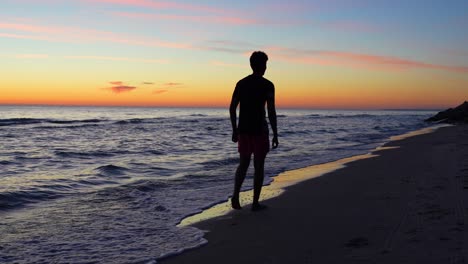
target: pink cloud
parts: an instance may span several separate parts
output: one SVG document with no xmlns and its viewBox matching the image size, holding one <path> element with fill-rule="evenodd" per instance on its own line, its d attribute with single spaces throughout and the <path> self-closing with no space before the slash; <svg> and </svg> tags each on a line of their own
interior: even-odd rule
<svg viewBox="0 0 468 264">
<path fill-rule="evenodd" d="M 57 27 L 50 27 L 34 25 L 29 24 L 11 23 L 0 23 L 0 29 L 4 29 L 22 31 L 37 33 L 49 33 L 51 34 L 62 33 L 67 30 L 63 29 L 65 28 Z"/>
<path fill-rule="evenodd" d="M 153 91 L 153 94 L 160 94 L 168 92 L 168 90 L 164 89 L 161 89 Z"/>
<path fill-rule="evenodd" d="M 65 2 L 71 2 L 86 3 L 90 4 L 94 6 L 99 5 L 109 5 L 134 7 L 137 8 L 154 9 L 158 10 L 163 9 L 170 9 L 188 11 L 198 11 L 216 13 L 227 13 L 228 10 L 207 5 L 193 4 L 183 3 L 172 1 L 146 0 L 68 0 Z M 63 0 L 14 0 L 18 2 L 25 4 L 35 4 L 39 5 L 48 4 L 56 4 L 64 2 Z"/>
<path fill-rule="evenodd" d="M 163 64 L 168 63 L 168 60 L 152 59 L 143 59 L 135 58 L 119 57 L 99 56 L 64 56 L 64 58 L 69 59 L 74 59 L 93 60 L 99 60 L 118 61 L 138 62 L 153 63 L 159 63 Z"/>
<path fill-rule="evenodd" d="M 109 87 L 109 89 L 113 91 L 114 93 L 118 94 L 124 92 L 129 92 L 137 88 L 133 86 L 118 85 L 118 86 Z"/>
<path fill-rule="evenodd" d="M 134 90 L 138 87 L 125 85 L 122 81 L 111 81 L 108 83 L 112 85 L 111 87 L 103 88 L 105 90 L 109 90 L 117 94 L 119 94 L 125 92 L 129 92 Z"/>
<path fill-rule="evenodd" d="M 49 55 L 45 54 L 19 54 L 15 56 L 16 58 L 23 59 L 45 59 L 49 57 Z"/>
<path fill-rule="evenodd" d="M 103 39 L 104 40 L 112 42 L 132 45 L 141 46 L 156 47 L 160 47 L 178 49 L 193 49 L 193 48 L 190 44 L 180 43 L 170 42 L 141 37 L 139 38 L 133 38 L 117 36 L 114 36 L 114 37 Z"/>
<path fill-rule="evenodd" d="M 0 33 L 0 37 L 5 38 L 23 39 L 37 40 L 46 41 L 54 41 L 51 39 L 46 37 L 30 35 L 17 34 L 5 33 Z"/>
<path fill-rule="evenodd" d="M 238 54 L 242 54 L 251 52 L 251 51 L 260 49 L 260 45 L 242 41 L 220 40 L 210 40 L 212 41 L 207 41 L 199 46 L 198 48 L 204 50 L 224 52 Z"/>
<path fill-rule="evenodd" d="M 435 69 L 451 71 L 462 72 L 468 72 L 468 67 L 460 66 L 451 66 L 434 64 L 417 61 L 410 60 L 396 57 L 362 54 L 343 52 L 329 51 L 323 55 L 336 59 L 343 59 L 341 60 L 357 63 L 362 63 L 372 65 L 378 65 L 385 66 L 397 69 L 409 69 L 416 68 Z"/>
<path fill-rule="evenodd" d="M 22 32 L 34 33 L 28 35 L 13 33 L 0 33 L 0 37 L 11 38 L 25 39 L 67 42 L 77 41 L 80 42 L 91 42 L 100 41 L 118 43 L 132 45 L 154 47 L 161 47 L 179 49 L 193 49 L 192 45 L 185 43 L 179 43 L 164 41 L 158 39 L 117 34 L 109 31 L 104 31 L 75 27 L 51 26 L 36 25 L 16 23 L 0 23 L 0 29 L 4 29 Z"/>
<path fill-rule="evenodd" d="M 289 14 L 294 13 L 306 12 L 306 10 L 310 12 L 310 7 L 308 7 L 304 6 L 304 4 L 296 2 L 290 2 L 283 1 L 279 2 L 272 2 L 267 4 L 269 5 L 264 5 L 260 3 L 260 5 L 258 9 L 264 10 L 270 13 L 274 12 L 275 13 L 285 13 Z"/>
<path fill-rule="evenodd" d="M 208 41 L 208 43 L 216 45 L 229 46 L 235 46 L 248 47 L 252 47 L 256 46 L 252 43 L 244 41 L 223 40 L 222 40 L 212 40 Z"/>
<path fill-rule="evenodd" d="M 169 82 L 161 84 L 162 88 L 155 90 L 151 93 L 156 94 L 160 94 L 164 93 L 169 92 L 170 88 L 175 88 L 182 87 L 183 85 L 183 83 L 173 82 Z M 152 82 L 151 84 L 153 84 Z"/>
<path fill-rule="evenodd" d="M 305 50 L 291 49 L 279 47 L 271 47 L 266 49 L 273 59 L 274 58 L 283 61 L 295 63 L 329 66 L 338 66 L 361 67 L 375 69 L 406 70 L 411 69 L 433 69 L 464 73 L 468 73 L 468 67 L 464 66 L 457 66 L 443 65 L 423 62 L 401 58 L 390 56 L 386 56 L 366 54 L 348 52 L 334 51 L 321 51 Z"/>
<path fill-rule="evenodd" d="M 441 48 L 434 48 L 438 51 L 436 52 L 441 52 L 451 56 L 462 57 L 468 57 L 468 52 L 460 49 Z"/>
<path fill-rule="evenodd" d="M 101 3 L 106 4 L 110 4 L 123 5 L 137 7 L 156 9 L 174 9 L 192 11 L 199 11 L 217 13 L 226 13 L 227 11 L 223 9 L 217 8 L 212 7 L 204 5 L 196 5 L 183 3 L 171 2 L 160 1 L 140 0 L 83 0 L 81 1 L 88 2 L 95 4 Z"/>
<path fill-rule="evenodd" d="M 259 24 L 266 23 L 259 20 L 232 16 L 218 16 L 196 15 L 178 15 L 170 14 L 172 15 L 164 14 L 156 14 L 142 13 L 120 12 L 114 12 L 113 14 L 120 17 L 133 18 L 139 19 L 160 20 L 166 20 L 186 22 L 205 23 L 218 24 L 241 25 L 246 25 Z"/>
<path fill-rule="evenodd" d="M 336 30 L 354 32 L 376 32 L 378 31 L 378 27 L 376 25 L 354 21 L 336 21 L 326 24 L 325 26 Z"/>
<path fill-rule="evenodd" d="M 246 65 L 236 64 L 231 63 L 227 63 L 220 61 L 211 61 L 210 64 L 216 66 L 229 67 L 244 68 L 248 67 L 248 66 L 247 62 Z"/>
<path fill-rule="evenodd" d="M 170 82 L 166 83 L 164 83 L 164 86 L 179 86 L 184 85 L 182 83 Z"/>
</svg>

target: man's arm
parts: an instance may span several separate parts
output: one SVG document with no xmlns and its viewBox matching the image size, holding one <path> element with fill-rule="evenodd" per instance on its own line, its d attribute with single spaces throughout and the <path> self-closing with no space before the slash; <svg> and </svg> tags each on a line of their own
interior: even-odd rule
<svg viewBox="0 0 468 264">
<path fill-rule="evenodd" d="M 230 117 L 232 128 L 232 140 L 233 142 L 237 142 L 238 141 L 237 122 L 237 117 L 236 110 L 239 103 L 239 98 L 238 94 L 237 85 L 236 87 L 232 96 L 232 97 L 229 110 L 230 112 Z"/>
<path fill-rule="evenodd" d="M 267 104 L 268 116 L 271 127 L 273 131 L 273 135 L 272 146 L 273 149 L 277 148 L 279 143 L 278 140 L 277 123 L 277 119 L 275 105 L 275 95 L 274 86 L 272 90 L 269 94 L 267 98 Z"/>
</svg>

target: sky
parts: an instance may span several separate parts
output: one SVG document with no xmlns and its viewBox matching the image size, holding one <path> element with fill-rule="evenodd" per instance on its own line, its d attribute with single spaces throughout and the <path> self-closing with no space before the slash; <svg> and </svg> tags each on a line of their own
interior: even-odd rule
<svg viewBox="0 0 468 264">
<path fill-rule="evenodd" d="M 387 0 L 259 0 L 216 1 L 212 0 L 186 1 L 128 0 L 0 0 L 0 104 L 86 105 L 196 107 L 227 107 L 237 81 L 250 74 L 249 57 L 253 51 L 262 50 L 269 55 L 268 68 L 265 77 L 275 84 L 277 106 L 287 108 L 340 109 L 408 109 L 421 108 L 436 109 L 456 106 L 468 99 L 468 1 L 464 0 Z"/>
</svg>

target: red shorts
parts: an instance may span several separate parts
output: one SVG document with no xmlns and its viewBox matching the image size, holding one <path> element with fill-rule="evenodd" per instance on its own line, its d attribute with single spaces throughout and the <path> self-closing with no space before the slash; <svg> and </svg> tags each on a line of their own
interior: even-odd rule
<svg viewBox="0 0 468 264">
<path fill-rule="evenodd" d="M 270 148 L 269 138 L 268 134 L 255 135 L 243 134 L 239 134 L 238 139 L 238 151 L 241 156 L 249 156 L 253 153 L 256 157 L 265 157 L 268 152 L 269 152 Z"/>
</svg>

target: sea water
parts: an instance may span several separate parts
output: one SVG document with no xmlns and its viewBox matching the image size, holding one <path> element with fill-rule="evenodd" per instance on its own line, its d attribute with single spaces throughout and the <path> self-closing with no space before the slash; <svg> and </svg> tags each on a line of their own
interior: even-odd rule
<svg viewBox="0 0 468 264">
<path fill-rule="evenodd" d="M 231 142 L 231 126 L 227 109 L 209 109 L 94 107 L 0 106 L 0 263 L 144 263 L 153 261 L 162 256 L 179 252 L 184 249 L 196 247 L 204 243 L 203 232 L 193 227 L 175 227 L 183 218 L 227 199 L 232 192 L 234 172 L 238 161 L 237 146 Z M 361 111 L 293 110 L 278 109 L 279 148 L 270 152 L 266 162 L 266 183 L 271 182 L 271 178 L 281 172 L 365 153 L 384 143 L 391 137 L 428 126 L 423 120 L 434 114 L 434 111 Z M 245 182 L 244 189 L 252 188 L 252 168 Z"/>
</svg>

